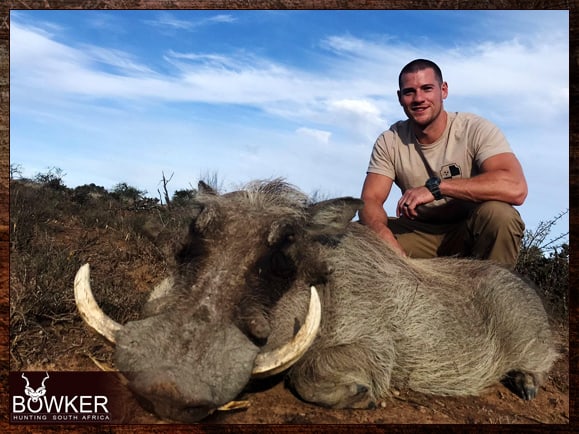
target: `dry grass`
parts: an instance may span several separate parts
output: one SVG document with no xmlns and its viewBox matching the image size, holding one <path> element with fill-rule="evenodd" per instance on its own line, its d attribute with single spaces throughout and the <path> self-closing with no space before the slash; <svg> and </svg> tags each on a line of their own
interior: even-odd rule
<svg viewBox="0 0 579 434">
<path fill-rule="evenodd" d="M 171 262 L 172 240 L 182 238 L 175 234 L 185 229 L 186 215 L 179 216 L 180 209 L 170 214 L 166 211 L 154 208 L 143 210 L 126 209 L 126 204 L 107 195 L 80 199 L 71 190 L 64 188 L 54 189 L 27 181 L 11 181 L 10 242 L 10 339 L 11 369 L 20 370 L 39 362 L 55 362 L 57 351 L 65 351 L 66 334 L 73 329 L 84 330 L 75 306 L 72 285 L 76 271 L 84 263 L 91 262 L 95 296 L 109 315 L 121 323 L 136 318 L 151 286 L 164 277 Z"/>
</svg>

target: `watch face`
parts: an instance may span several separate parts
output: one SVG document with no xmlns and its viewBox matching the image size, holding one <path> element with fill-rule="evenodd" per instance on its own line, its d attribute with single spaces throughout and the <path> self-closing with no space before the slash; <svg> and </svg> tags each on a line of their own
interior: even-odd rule
<svg viewBox="0 0 579 434">
<path fill-rule="evenodd" d="M 428 188 L 438 186 L 440 183 L 440 179 L 438 178 L 433 177 L 433 178 L 428 179 L 426 184 Z"/>
</svg>

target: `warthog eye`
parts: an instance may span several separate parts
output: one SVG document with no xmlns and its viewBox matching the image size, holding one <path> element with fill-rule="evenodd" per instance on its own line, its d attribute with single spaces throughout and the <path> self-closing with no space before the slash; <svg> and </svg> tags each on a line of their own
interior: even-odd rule
<svg viewBox="0 0 579 434">
<path fill-rule="evenodd" d="M 296 270 L 295 265 L 292 260 L 280 251 L 275 251 L 271 256 L 270 264 L 272 273 L 277 276 L 285 278 L 292 276 Z"/>
</svg>

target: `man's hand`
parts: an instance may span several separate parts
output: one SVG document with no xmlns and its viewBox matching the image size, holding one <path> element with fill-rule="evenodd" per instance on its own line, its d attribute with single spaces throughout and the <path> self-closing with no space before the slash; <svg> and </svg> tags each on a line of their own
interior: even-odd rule
<svg viewBox="0 0 579 434">
<path fill-rule="evenodd" d="M 397 217 L 404 216 L 410 219 L 415 219 L 418 215 L 416 208 L 421 205 L 429 203 L 435 200 L 434 196 L 426 186 L 419 187 L 406 190 L 405 192 L 398 202 L 396 211 Z"/>
</svg>

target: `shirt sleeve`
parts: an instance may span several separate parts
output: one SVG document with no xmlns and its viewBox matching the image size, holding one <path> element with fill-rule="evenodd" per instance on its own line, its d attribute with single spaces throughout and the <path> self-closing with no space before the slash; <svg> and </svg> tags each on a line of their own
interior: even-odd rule
<svg viewBox="0 0 579 434">
<path fill-rule="evenodd" d="M 502 131 L 495 125 L 491 122 L 481 117 L 476 117 L 473 123 L 469 141 L 473 147 L 474 158 L 477 166 L 480 167 L 484 161 L 490 157 L 503 153 L 513 153 L 510 145 Z"/>
<path fill-rule="evenodd" d="M 394 139 L 394 133 L 390 130 L 383 132 L 377 139 L 372 151 L 368 168 L 367 173 L 374 173 L 386 176 L 394 180 L 395 178 L 395 163 L 393 157 L 392 143 Z"/>
</svg>

